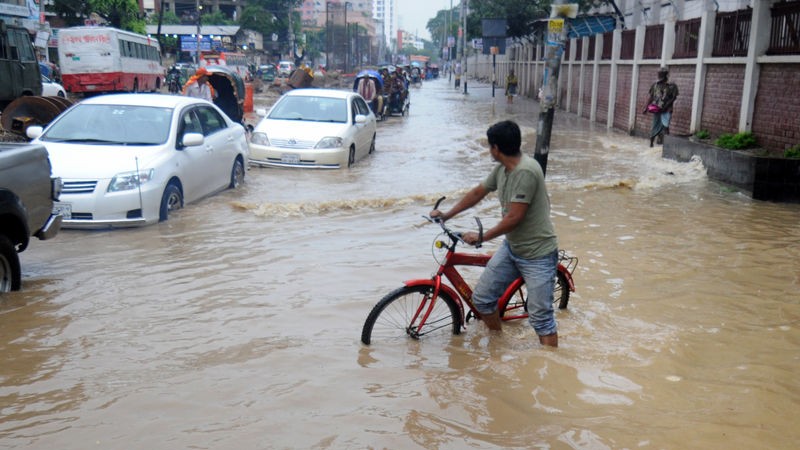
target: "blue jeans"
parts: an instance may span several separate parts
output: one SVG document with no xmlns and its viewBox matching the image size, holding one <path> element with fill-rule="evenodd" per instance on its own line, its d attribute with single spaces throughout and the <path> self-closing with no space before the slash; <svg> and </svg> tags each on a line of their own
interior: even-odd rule
<svg viewBox="0 0 800 450">
<path fill-rule="evenodd" d="M 558 257 L 557 250 L 540 258 L 532 259 L 525 259 L 515 256 L 505 240 L 498 250 L 492 257 L 481 275 L 473 293 L 472 299 L 476 307 L 481 314 L 492 314 L 497 308 L 497 302 L 511 282 L 520 276 L 524 277 L 527 290 L 528 321 L 538 335 L 543 336 L 549 335 L 557 332 L 557 326 L 554 315 L 553 300 L 553 295 Z"/>
</svg>

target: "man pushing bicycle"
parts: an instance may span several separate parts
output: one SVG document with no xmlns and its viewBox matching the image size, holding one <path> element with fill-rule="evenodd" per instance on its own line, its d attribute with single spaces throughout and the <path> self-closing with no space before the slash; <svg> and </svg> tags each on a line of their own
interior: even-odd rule
<svg viewBox="0 0 800 450">
<path fill-rule="evenodd" d="M 491 192 L 498 191 L 502 217 L 499 223 L 483 233 L 483 241 L 506 235 L 506 239 L 492 257 L 481 275 L 473 293 L 472 300 L 489 330 L 502 330 L 497 302 L 511 282 L 520 276 L 524 278 L 528 294 L 528 321 L 538 335 L 541 344 L 554 347 L 558 346 L 557 326 L 552 303 L 558 256 L 558 242 L 550 216 L 550 204 L 543 173 L 539 164 L 532 158 L 521 153 L 521 131 L 515 122 L 506 120 L 496 123 L 486 130 L 491 156 L 497 163 L 485 180 L 472 189 L 447 212 L 432 210 L 430 217 L 446 221 L 477 204 Z M 468 231 L 461 236 L 466 243 L 473 245 L 479 244 L 480 234 Z"/>
</svg>

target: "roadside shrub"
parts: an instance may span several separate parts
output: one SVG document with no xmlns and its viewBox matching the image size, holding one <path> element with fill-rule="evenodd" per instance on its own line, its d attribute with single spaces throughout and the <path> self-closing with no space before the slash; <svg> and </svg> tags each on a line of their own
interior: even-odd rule
<svg viewBox="0 0 800 450">
<path fill-rule="evenodd" d="M 784 157 L 789 158 L 800 158 L 800 144 L 798 144 L 794 146 L 789 148 L 784 151 Z"/>
<path fill-rule="evenodd" d="M 735 150 L 751 148 L 757 145 L 756 139 L 751 132 L 741 132 L 743 133 L 731 134 L 723 134 L 715 141 L 715 145 L 723 148 Z"/>
<path fill-rule="evenodd" d="M 706 130 L 700 130 L 696 132 L 695 137 L 699 139 L 705 140 L 710 138 L 710 133 Z"/>
</svg>

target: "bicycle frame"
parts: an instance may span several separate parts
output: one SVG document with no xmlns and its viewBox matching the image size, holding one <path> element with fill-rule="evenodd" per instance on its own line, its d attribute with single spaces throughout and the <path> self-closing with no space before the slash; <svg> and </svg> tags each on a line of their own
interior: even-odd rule
<svg viewBox="0 0 800 450">
<path fill-rule="evenodd" d="M 421 303 L 414 315 L 411 323 L 417 323 L 416 329 L 417 333 L 424 327 L 436 299 L 442 290 L 458 304 L 460 312 L 462 328 L 466 325 L 466 317 L 465 304 L 476 317 L 481 317 L 472 301 L 473 290 L 457 269 L 456 266 L 470 266 L 485 267 L 492 255 L 487 254 L 472 254 L 455 252 L 455 242 L 448 249 L 445 259 L 440 265 L 436 274 L 429 279 L 420 279 L 408 280 L 403 283 L 407 286 L 430 286 L 434 290 L 426 301 Z M 524 285 L 524 278 L 518 277 L 507 288 L 503 294 L 498 300 L 498 309 L 505 310 L 509 302 L 517 291 Z M 574 284 L 570 271 L 559 262 L 557 267 L 558 271 L 565 275 L 568 282 L 568 288 L 571 292 L 575 291 Z M 503 315 L 502 319 L 504 321 L 527 318 L 527 311 L 520 314 Z M 443 276 L 450 282 L 451 286 L 442 282 Z"/>
</svg>

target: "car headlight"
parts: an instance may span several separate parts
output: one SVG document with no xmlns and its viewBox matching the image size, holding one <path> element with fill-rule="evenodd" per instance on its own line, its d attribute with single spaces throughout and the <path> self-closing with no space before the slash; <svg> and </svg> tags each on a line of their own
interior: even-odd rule
<svg viewBox="0 0 800 450">
<path fill-rule="evenodd" d="M 342 147 L 343 143 L 343 139 L 339 137 L 324 137 L 316 144 L 315 148 L 337 148 Z"/>
<path fill-rule="evenodd" d="M 257 145 L 268 146 L 269 146 L 269 140 L 266 134 L 267 133 L 259 132 L 255 132 L 251 134 L 250 142 Z"/>
<path fill-rule="evenodd" d="M 136 172 L 126 172 L 115 175 L 111 180 L 107 190 L 110 192 L 115 192 L 136 189 L 141 185 L 153 179 L 154 169 L 149 169 Z"/>
</svg>

